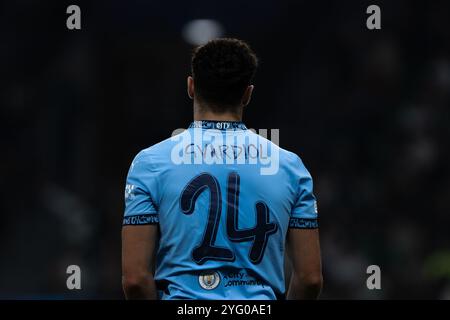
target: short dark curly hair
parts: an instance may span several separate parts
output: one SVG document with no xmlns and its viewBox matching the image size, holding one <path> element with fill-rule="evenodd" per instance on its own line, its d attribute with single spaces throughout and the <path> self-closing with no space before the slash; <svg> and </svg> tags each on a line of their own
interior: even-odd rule
<svg viewBox="0 0 450 320">
<path fill-rule="evenodd" d="M 215 112 L 221 112 L 226 111 L 239 105 L 246 89 L 251 82 L 255 74 L 258 63 L 258 60 L 255 54 L 248 44 L 241 40 L 230 38 L 218 38 L 196 48 L 193 53 L 191 64 L 195 87 L 195 93 L 198 99 L 207 105 L 212 108 L 216 108 Z"/>
</svg>

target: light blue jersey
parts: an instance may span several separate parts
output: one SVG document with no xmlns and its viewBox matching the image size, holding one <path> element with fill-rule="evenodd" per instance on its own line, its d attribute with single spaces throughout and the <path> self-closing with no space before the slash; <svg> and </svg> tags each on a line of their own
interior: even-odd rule
<svg viewBox="0 0 450 320">
<path fill-rule="evenodd" d="M 128 174 L 125 192 L 125 211 L 123 225 L 136 225 L 157 224 L 161 233 L 157 250 L 155 278 L 161 299 L 279 299 L 285 296 L 284 262 L 285 241 L 288 228 L 318 228 L 317 209 L 311 176 L 298 156 L 277 146 L 277 145 L 248 129 L 240 122 L 196 121 L 189 128 L 178 135 L 163 141 L 140 152 L 133 161 Z"/>
</svg>

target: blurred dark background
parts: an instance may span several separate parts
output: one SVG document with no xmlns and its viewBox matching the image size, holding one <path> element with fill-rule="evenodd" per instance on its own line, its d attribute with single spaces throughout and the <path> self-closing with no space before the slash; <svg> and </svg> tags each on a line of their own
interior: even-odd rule
<svg viewBox="0 0 450 320">
<path fill-rule="evenodd" d="M 280 128 L 280 146 L 299 154 L 314 177 L 319 206 L 325 282 L 322 299 L 381 299 L 404 298 L 450 299 L 450 148 L 450 3 L 446 1 L 235 1 L 41 1 L 19 0 L 0 2 L 0 147 L 0 299 L 121 298 L 120 239 L 125 177 L 131 160 L 138 151 L 168 137 L 175 128 L 185 128 L 191 120 L 191 103 L 186 94 L 186 78 L 189 73 L 192 35 L 211 32 L 248 41 L 259 56 L 261 64 L 256 77 L 254 98 L 245 113 L 245 123 L 252 128 Z M 82 272 L 82 291 L 71 291 L 66 288 L 66 267 L 72 264 L 80 265 Z M 381 6 L 382 30 L 366 29 L 366 9 L 371 3 Z M 372 264 L 380 265 L 382 290 L 368 290 L 366 286 L 366 267 Z M 82 30 L 68 30 L 66 9 L 71 3 L 81 6 Z M 209 24 L 195 28 L 195 19 L 210 19 Z"/>
</svg>

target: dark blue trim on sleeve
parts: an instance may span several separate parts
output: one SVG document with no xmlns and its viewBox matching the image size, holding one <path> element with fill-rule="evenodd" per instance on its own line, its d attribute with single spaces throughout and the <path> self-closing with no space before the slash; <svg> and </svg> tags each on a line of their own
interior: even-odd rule
<svg viewBox="0 0 450 320">
<path fill-rule="evenodd" d="M 159 222 L 159 218 L 157 213 L 154 213 L 150 214 L 141 214 L 137 215 L 125 216 L 123 219 L 123 226 L 128 225 L 149 225 L 158 224 Z"/>
<path fill-rule="evenodd" d="M 289 228 L 308 229 L 315 229 L 319 227 L 317 218 L 310 219 L 304 218 L 299 218 L 291 217 L 289 223 Z"/>
</svg>

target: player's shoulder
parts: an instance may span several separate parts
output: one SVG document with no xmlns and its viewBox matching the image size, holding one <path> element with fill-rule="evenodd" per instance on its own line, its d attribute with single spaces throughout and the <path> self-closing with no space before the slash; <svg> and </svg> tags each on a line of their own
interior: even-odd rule
<svg viewBox="0 0 450 320">
<path fill-rule="evenodd" d="M 279 167 L 281 171 L 289 175 L 289 176 L 298 177 L 311 176 L 303 161 L 300 155 L 292 151 L 285 149 L 281 147 L 277 144 L 258 134 L 253 132 L 253 134 L 258 135 L 260 140 L 258 141 L 265 141 L 262 143 L 266 143 L 270 145 L 272 155 L 274 154 L 278 156 L 279 163 Z"/>
<path fill-rule="evenodd" d="M 160 161 L 167 161 L 167 157 L 171 155 L 172 150 L 173 146 L 177 143 L 177 140 L 172 136 L 153 145 L 147 147 L 139 151 L 134 158 L 133 162 L 149 163 L 156 163 Z"/>
<path fill-rule="evenodd" d="M 281 147 L 277 144 L 263 136 L 252 131 L 251 130 L 249 134 L 250 134 L 258 136 L 259 141 L 263 143 L 262 144 L 271 146 L 270 147 L 270 152 L 275 152 L 275 154 L 279 155 L 280 164 L 282 165 L 298 167 L 303 167 L 304 165 L 300 155 L 289 150 L 285 149 Z"/>
<path fill-rule="evenodd" d="M 280 148 L 282 151 L 285 160 L 288 165 L 304 167 L 304 165 L 302 159 L 300 155 L 294 152 L 284 149 Z"/>
</svg>

